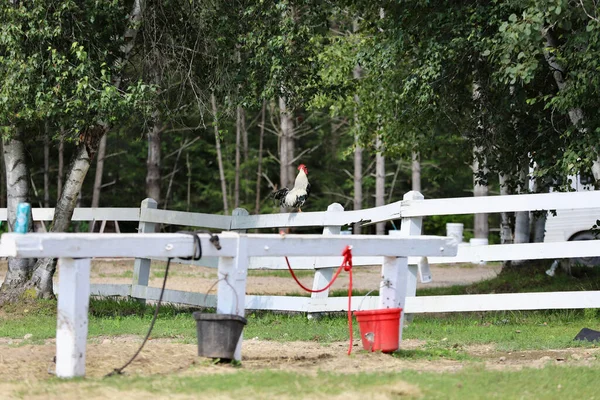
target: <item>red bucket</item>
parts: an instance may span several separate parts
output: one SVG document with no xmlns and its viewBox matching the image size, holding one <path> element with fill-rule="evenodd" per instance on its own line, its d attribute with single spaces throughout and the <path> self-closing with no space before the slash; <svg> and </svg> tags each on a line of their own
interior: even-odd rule
<svg viewBox="0 0 600 400">
<path fill-rule="evenodd" d="M 358 322 L 363 346 L 365 350 L 373 352 L 377 351 L 388 352 L 395 352 L 399 347 L 399 333 L 400 319 L 402 308 L 395 308 L 391 309 L 383 309 L 360 311 L 355 311 L 354 314 Z"/>
</svg>

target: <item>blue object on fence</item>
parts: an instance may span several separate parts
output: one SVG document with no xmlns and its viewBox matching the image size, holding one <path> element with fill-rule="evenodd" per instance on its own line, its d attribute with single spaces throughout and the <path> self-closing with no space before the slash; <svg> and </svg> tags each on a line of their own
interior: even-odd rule
<svg viewBox="0 0 600 400">
<path fill-rule="evenodd" d="M 31 205 L 28 203 L 19 203 L 17 207 L 16 218 L 14 229 L 14 233 L 27 233 L 29 224 L 29 217 L 31 210 Z"/>
</svg>

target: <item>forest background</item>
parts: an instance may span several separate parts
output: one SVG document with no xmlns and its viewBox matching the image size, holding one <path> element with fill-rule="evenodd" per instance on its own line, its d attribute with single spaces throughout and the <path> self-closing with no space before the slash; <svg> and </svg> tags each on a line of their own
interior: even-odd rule
<svg viewBox="0 0 600 400">
<path fill-rule="evenodd" d="M 600 87 L 600 16 L 597 0 L 491 1 L 325 1 L 111 0 L 2 0 L 0 7 L 0 124 L 2 130 L 4 162 L 0 185 L 0 207 L 8 207 L 8 225 L 12 227 L 17 202 L 28 201 L 35 207 L 57 207 L 51 231 L 75 229 L 70 223 L 73 207 L 137 207 L 146 196 L 156 199 L 161 209 L 230 214 L 233 208 L 244 207 L 252 213 L 273 213 L 281 210 L 268 196 L 273 189 L 293 185 L 297 164 L 307 164 L 313 191 L 303 211 L 323 211 L 334 201 L 351 210 L 372 207 L 399 200 L 411 188 L 431 198 L 570 190 L 569 177 L 579 173 L 592 184 L 600 181 L 598 158 Z M 490 224 L 501 242 L 542 241 L 544 218 L 533 213 L 500 216 L 452 217 L 452 222 L 464 222 L 475 237 L 489 237 Z M 41 296 L 50 292 L 56 262 L 40 259 L 33 267 L 12 259 L 3 289 L 33 283 Z M 440 235 L 448 218 L 427 219 L 424 231 Z M 381 225 L 371 230 L 381 233 L 387 228 Z"/>
</svg>

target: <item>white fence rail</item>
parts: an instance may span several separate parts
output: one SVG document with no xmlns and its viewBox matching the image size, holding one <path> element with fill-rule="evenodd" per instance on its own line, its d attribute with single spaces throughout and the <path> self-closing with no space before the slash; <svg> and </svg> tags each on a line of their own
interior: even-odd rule
<svg viewBox="0 0 600 400">
<path fill-rule="evenodd" d="M 587 209 L 600 203 L 600 191 L 586 192 L 493 196 L 477 198 L 425 199 L 418 193 L 410 192 L 400 201 L 376 208 L 357 211 L 346 211 L 338 204 L 331 205 L 327 211 L 250 216 L 245 210 L 237 209 L 229 216 L 159 210 L 152 199 L 143 200 L 141 208 L 121 209 L 78 209 L 75 213 L 75 220 L 116 220 L 139 221 L 139 232 L 153 232 L 155 224 L 170 224 L 222 230 L 237 230 L 291 227 L 322 227 L 324 236 L 339 234 L 342 226 L 360 222 L 365 225 L 402 218 L 400 236 L 420 235 L 422 218 L 427 216 L 537 210 Z M 600 307 L 600 291 L 590 291 L 566 295 L 562 293 L 545 293 L 509 295 L 449 296 L 415 297 L 417 276 L 424 282 L 431 280 L 431 274 L 421 258 L 410 256 L 409 261 L 406 313 L 469 311 L 547 309 Z M 600 256 L 600 241 L 579 241 L 571 242 L 468 246 L 459 246 L 456 257 L 428 257 L 428 263 L 480 262 L 531 259 L 549 259 Z M 327 291 L 310 297 L 264 296 L 248 296 L 248 308 L 256 309 L 312 312 L 343 311 L 347 307 L 344 299 L 329 298 Z M 158 298 L 158 289 L 148 286 L 151 259 L 156 257 L 149 254 L 140 254 L 135 263 L 132 285 L 118 285 L 112 284 L 92 285 L 91 292 L 98 295 L 129 295 L 142 299 L 154 300 Z M 340 265 L 342 257 L 313 254 L 308 256 L 288 254 L 295 269 L 315 270 L 313 288 L 322 287 L 330 280 L 335 267 Z M 215 306 L 215 297 L 198 293 L 169 290 L 165 293 L 168 301 L 203 306 Z M 249 269 L 287 269 L 284 257 L 265 257 L 257 253 L 250 258 Z M 366 255 L 354 257 L 354 266 L 383 265 L 383 256 Z M 195 264 L 216 267 L 219 259 L 208 255 Z M 51 209 L 34 209 L 34 218 L 51 219 Z M 364 308 L 375 307 L 379 300 L 376 296 L 364 300 Z M 6 215 L 5 210 L 0 210 L 0 219 Z"/>
<path fill-rule="evenodd" d="M 88 305 L 90 293 L 90 257 L 187 257 L 197 253 L 194 238 L 187 234 L 140 234 L 46 233 L 16 234 L 3 234 L 1 242 L 4 254 L 13 257 L 27 258 L 42 257 L 59 257 L 60 278 L 58 298 L 56 375 L 65 378 L 85 375 L 85 360 L 88 325 Z M 246 299 L 246 281 L 249 258 L 255 256 L 277 256 L 309 253 L 319 255 L 341 254 L 348 245 L 354 254 L 365 256 L 384 256 L 378 308 L 393 308 L 405 306 L 407 278 L 409 272 L 407 255 L 436 256 L 454 256 L 458 245 L 450 238 L 429 236 L 399 237 L 358 235 L 347 237 L 330 235 L 326 240 L 320 235 L 239 234 L 232 232 L 219 233 L 219 248 L 212 245 L 209 234 L 198 234 L 201 245 L 202 254 L 219 257 L 217 313 L 244 316 L 248 303 Z M 235 360 L 241 360 L 241 338 L 234 355 Z M 400 328 L 400 341 L 403 322 L 401 317 Z"/>
</svg>

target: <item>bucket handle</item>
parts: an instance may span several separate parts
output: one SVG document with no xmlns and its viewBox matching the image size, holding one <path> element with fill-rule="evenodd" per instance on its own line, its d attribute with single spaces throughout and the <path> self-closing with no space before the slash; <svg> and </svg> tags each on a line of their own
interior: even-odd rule
<svg viewBox="0 0 600 400">
<path fill-rule="evenodd" d="M 376 290 L 377 289 L 372 289 L 363 296 L 363 298 L 360 303 L 357 309 L 357 311 L 361 311 L 362 305 L 365 300 L 372 292 Z"/>
<path fill-rule="evenodd" d="M 232 290 L 235 296 L 236 311 L 236 315 L 239 315 L 239 300 L 237 292 L 233 286 L 229 283 L 228 279 L 227 279 L 229 275 L 225 273 L 223 277 L 216 280 L 207 291 L 204 297 L 203 302 L 205 305 L 206 303 L 207 297 L 210 292 L 220 281 L 224 280 L 227 284 Z"/>
</svg>

